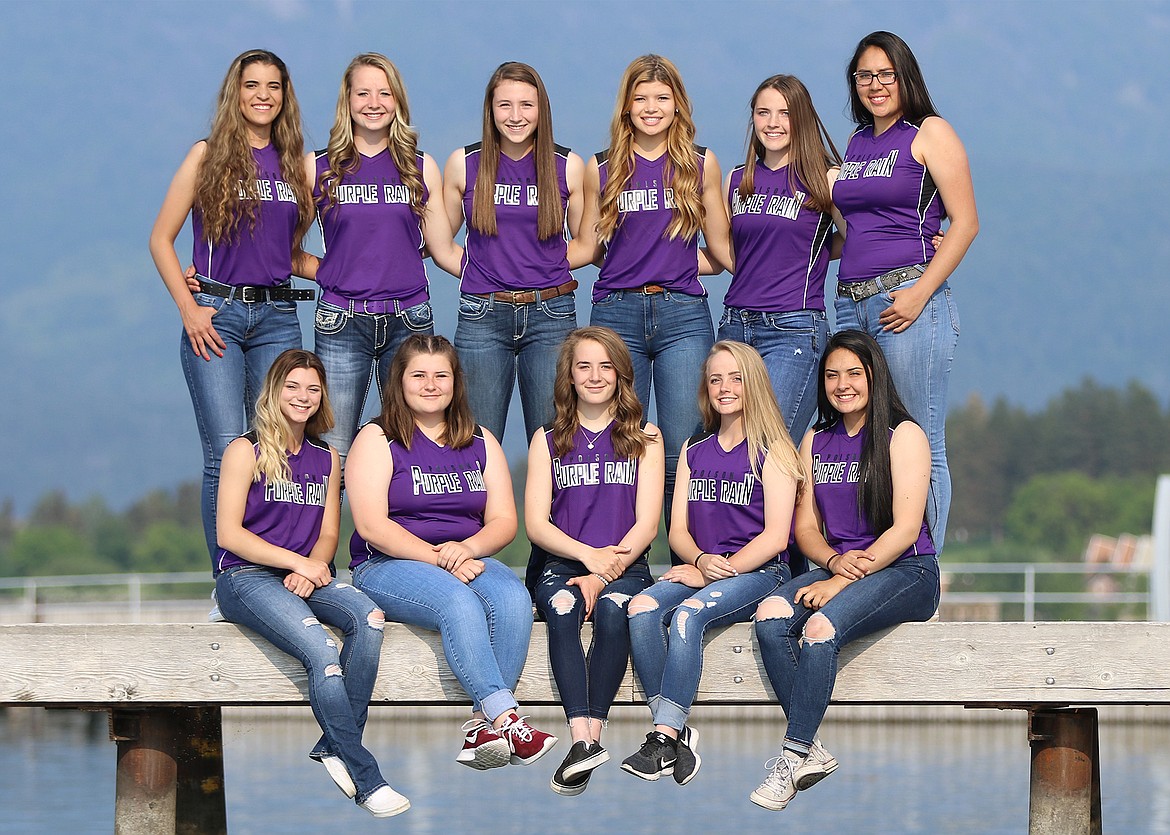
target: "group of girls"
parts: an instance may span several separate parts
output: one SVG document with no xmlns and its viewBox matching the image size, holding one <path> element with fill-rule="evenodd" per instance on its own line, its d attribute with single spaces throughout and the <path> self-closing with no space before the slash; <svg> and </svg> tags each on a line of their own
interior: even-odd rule
<svg viewBox="0 0 1170 835">
<path fill-rule="evenodd" d="M 942 433 L 947 379 L 958 327 L 947 282 L 979 227 L 965 154 L 951 127 L 936 115 L 914 56 L 900 37 L 879 31 L 859 43 L 846 76 L 857 130 L 841 159 L 799 80 L 782 74 L 763 81 L 752 98 L 748 158 L 724 180 L 713 152 L 696 145 L 691 105 L 675 65 L 653 54 L 634 60 L 622 77 L 607 150 L 586 162 L 553 141 L 551 108 L 540 76 L 524 63 L 501 64 L 485 89 L 482 140 L 452 154 L 443 171 L 417 147 L 402 78 L 385 56 L 361 54 L 346 68 L 327 149 L 304 156 L 299 111 L 286 67 L 272 52 L 239 55 L 224 80 L 210 134 L 191 149 L 171 184 L 151 237 L 151 255 L 183 318 L 181 355 L 204 451 L 203 518 L 223 616 L 253 628 L 304 663 L 322 739 L 311 753 L 344 792 L 377 817 L 398 814 L 410 804 L 386 784 L 361 740 L 385 618 L 440 631 L 447 661 L 474 703 L 457 760 L 477 769 L 535 761 L 558 741 L 527 723 L 513 694 L 528 647 L 533 599 L 549 624 L 550 653 L 573 744 L 551 782 L 558 794 L 578 795 L 608 756 L 599 739 L 631 647 L 655 727 L 622 768 L 639 777 L 687 783 L 699 769 L 698 733 L 687 721 L 701 671 L 702 634 L 709 627 L 756 618 L 767 671 L 789 720 L 783 750 L 751 800 L 776 810 L 837 766 L 815 735 L 829 697 L 840 645 L 894 622 L 928 618 L 937 603 L 936 545 L 942 542 L 950 493 Z M 518 529 L 509 472 L 498 442 L 517 379 L 531 443 L 525 515 L 533 552 L 525 584 L 492 557 Z M 462 280 L 455 345 L 434 334 L 423 255 Z M 350 550 L 355 588 L 334 580 L 342 467 L 356 527 Z M 317 279 L 316 356 L 301 350 L 294 302 L 314 295 L 289 284 L 293 274 Z M 573 268 L 599 262 L 589 326 L 576 331 Z M 665 505 L 673 567 L 654 585 L 645 559 Z M 734 272 L 716 342 L 702 273 Z M 824 294 L 829 259 L 841 254 L 834 338 L 828 338 Z M 173 242 L 190 214 L 194 233 L 193 274 L 185 278 Z M 381 415 L 358 432 L 362 405 L 375 378 L 382 396 Z M 322 257 L 300 249 L 315 214 L 323 234 Z M 595 623 L 587 655 L 578 637 L 585 618 Z M 659 426 L 641 420 L 653 389 Z M 344 630 L 340 654 L 320 622 Z"/>
</svg>

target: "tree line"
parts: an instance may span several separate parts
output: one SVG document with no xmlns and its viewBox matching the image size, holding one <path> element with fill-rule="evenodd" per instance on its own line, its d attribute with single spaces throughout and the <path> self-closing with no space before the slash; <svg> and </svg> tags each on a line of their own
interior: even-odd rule
<svg viewBox="0 0 1170 835">
<path fill-rule="evenodd" d="M 948 451 L 955 490 L 945 559 L 1078 560 L 1090 535 L 1150 532 L 1156 475 L 1170 471 L 1170 408 L 1163 408 L 1152 393 L 1135 381 L 1122 388 L 1107 388 L 1088 380 L 1055 396 L 1044 408 L 1031 413 L 1000 398 L 989 406 L 976 395 L 948 415 Z M 43 495 L 25 519 L 16 517 L 11 499 L 0 505 L 0 576 L 134 572 L 204 571 L 210 567 L 200 524 L 198 482 L 190 481 L 171 489 L 151 491 L 121 512 L 112 510 L 97 496 L 74 504 L 59 490 Z M 523 565 L 529 549 L 522 532 L 502 556 L 510 564 Z M 345 510 L 338 565 L 346 565 L 352 523 Z M 524 479 L 524 461 L 518 461 L 513 474 L 520 503 Z M 665 541 L 660 537 L 653 561 L 666 562 Z"/>
</svg>

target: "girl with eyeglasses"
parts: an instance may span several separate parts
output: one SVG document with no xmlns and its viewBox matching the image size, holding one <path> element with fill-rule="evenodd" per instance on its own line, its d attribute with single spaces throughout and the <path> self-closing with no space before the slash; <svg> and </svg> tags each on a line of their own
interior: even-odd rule
<svg viewBox="0 0 1170 835">
<path fill-rule="evenodd" d="M 847 232 L 838 275 L 836 327 L 854 328 L 873 335 L 883 350 L 895 384 L 911 416 L 920 424 L 930 441 L 931 479 L 927 516 L 936 548 L 943 546 L 951 495 L 944 434 L 948 380 L 960 326 L 948 279 L 959 265 L 979 228 L 970 170 L 965 149 L 951 125 L 937 115 L 915 56 L 903 40 L 893 33 L 879 31 L 862 38 L 848 66 L 847 81 L 853 118 L 859 127 L 849 140 L 843 164 L 833 187 L 833 201 L 845 220 Z M 945 238 L 936 246 L 933 239 L 946 217 L 950 222 Z"/>
</svg>

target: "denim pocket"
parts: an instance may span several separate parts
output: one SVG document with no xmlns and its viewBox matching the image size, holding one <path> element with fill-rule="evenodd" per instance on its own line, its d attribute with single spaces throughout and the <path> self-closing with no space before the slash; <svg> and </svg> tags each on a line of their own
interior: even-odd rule
<svg viewBox="0 0 1170 835">
<path fill-rule="evenodd" d="M 314 328 L 317 333 L 332 335 L 339 333 L 344 329 L 348 316 L 348 312 L 341 308 L 323 301 L 319 301 L 316 308 L 314 319 Z"/>
<path fill-rule="evenodd" d="M 282 314 L 291 314 L 295 316 L 296 312 L 296 302 L 292 301 L 272 300 L 270 303 L 275 310 Z"/>
<path fill-rule="evenodd" d="M 459 308 L 459 318 L 467 320 L 478 320 L 484 318 L 490 309 L 490 300 L 467 294 L 461 294 Z"/>
<path fill-rule="evenodd" d="M 549 300 L 540 302 L 540 308 L 543 313 L 551 319 L 562 319 L 576 316 L 575 300 L 573 292 Z"/>
<path fill-rule="evenodd" d="M 400 320 L 410 330 L 416 332 L 427 332 L 433 327 L 433 311 L 428 301 L 402 311 L 399 315 Z"/>
<path fill-rule="evenodd" d="M 696 305 L 705 305 L 707 302 L 707 296 L 689 294 L 680 292 L 674 292 L 668 291 L 666 298 L 672 304 L 687 306 Z"/>
<path fill-rule="evenodd" d="M 617 301 L 619 297 L 619 292 L 610 292 L 593 302 L 593 307 L 606 307 L 613 306 Z"/>
<path fill-rule="evenodd" d="M 214 308 L 217 314 L 227 300 L 228 299 L 201 292 L 193 294 L 195 302 L 200 306 Z"/>
</svg>

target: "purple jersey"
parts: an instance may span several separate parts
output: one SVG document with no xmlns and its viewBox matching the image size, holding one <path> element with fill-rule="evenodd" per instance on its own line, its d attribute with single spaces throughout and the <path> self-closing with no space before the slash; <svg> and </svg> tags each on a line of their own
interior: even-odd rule
<svg viewBox="0 0 1170 835">
<path fill-rule="evenodd" d="M 550 520 L 557 528 L 574 539 L 592 547 L 602 547 L 618 544 L 635 524 L 638 471 L 638 458 L 619 459 L 613 449 L 611 423 L 595 438 L 580 428 L 573 436 L 573 448 L 559 459 L 555 454 L 552 430 L 547 430 L 545 434 L 551 457 L 552 497 Z"/>
<path fill-rule="evenodd" d="M 813 494 L 824 524 L 827 543 L 838 553 L 869 547 L 878 537 L 860 511 L 858 489 L 861 452 L 865 428 L 851 438 L 846 431 L 843 422 L 839 421 L 831 427 L 815 432 L 812 445 Z M 932 555 L 936 553 L 924 519 L 917 540 L 898 559 L 913 555 Z"/>
<path fill-rule="evenodd" d="M 247 495 L 243 521 L 244 528 L 269 543 L 307 557 L 318 539 L 324 515 L 329 479 L 332 469 L 332 455 L 329 445 L 306 436 L 299 451 L 287 456 L 292 478 L 288 481 L 270 481 L 264 476 L 251 484 Z M 214 573 L 218 574 L 230 567 L 253 564 L 248 560 L 220 547 L 213 562 Z M 258 455 L 258 445 L 250 434 L 254 450 Z"/>
<path fill-rule="evenodd" d="M 541 241 L 538 231 L 538 190 L 535 151 L 517 161 L 500 153 L 494 192 L 494 200 L 498 235 L 482 235 L 471 223 L 474 196 L 481 159 L 481 142 L 465 147 L 465 169 L 466 179 L 463 206 L 467 229 L 461 275 L 461 291 L 470 294 L 485 294 L 500 291 L 553 288 L 571 280 L 567 254 L 567 240 L 563 233 Z M 562 208 L 567 212 L 569 193 L 566 172 L 569 149 L 554 145 L 557 178 Z"/>
<path fill-rule="evenodd" d="M 249 229 L 248 220 L 241 220 L 234 239 L 215 243 L 206 239 L 201 212 L 197 205 L 192 212 L 193 250 L 193 263 L 199 275 L 223 284 L 270 286 L 286 283 L 292 274 L 292 252 L 296 244 L 295 235 L 298 217 L 298 207 L 293 189 L 282 179 L 279 154 L 271 144 L 263 149 L 251 149 L 258 171 L 255 183 L 258 204 L 254 229 Z"/>
<path fill-rule="evenodd" d="M 317 273 L 317 281 L 326 296 L 336 296 L 333 302 L 399 299 L 404 308 L 428 301 L 428 280 L 422 257 L 423 240 L 421 222 L 412 210 L 410 190 L 404 183 L 390 152 L 387 148 L 373 157 L 359 156 L 360 168 L 351 174 L 346 174 L 334 189 L 335 203 L 320 189 L 320 177 L 329 167 L 327 152 L 317 151 L 314 193 L 325 252 Z M 421 174 L 423 155 L 418 153 L 415 161 Z M 431 197 L 424 184 L 423 197 L 424 203 Z"/>
<path fill-rule="evenodd" d="M 912 156 L 911 145 L 919 129 L 902 119 L 875 139 L 872 126 L 861 128 L 851 136 L 833 192 L 834 203 L 846 221 L 847 235 L 838 273 L 839 280 L 846 283 L 867 280 L 898 268 L 930 262 L 934 254 L 932 239 L 939 231 L 945 209 L 929 171 Z"/>
<path fill-rule="evenodd" d="M 416 427 L 409 451 L 404 445 L 388 439 L 393 459 L 393 468 L 388 491 L 389 517 L 414 535 L 431 544 L 463 540 L 482 530 L 487 499 L 484 476 L 487 460 L 484 436 L 478 432 L 469 446 L 458 450 L 438 445 Z M 351 568 L 371 557 L 382 553 L 355 533 L 351 539 Z"/>
<path fill-rule="evenodd" d="M 740 165 L 731 172 L 727 199 L 731 210 L 731 234 L 735 255 L 735 273 L 724 300 L 726 306 L 773 313 L 791 312 L 806 309 L 825 311 L 824 288 L 829 262 L 832 220 L 828 213 L 818 212 L 804 206 L 808 195 L 794 172 L 786 165 L 774 171 L 759 162 L 754 171 L 753 194 L 741 197 L 739 191 L 745 167 Z"/>
<path fill-rule="evenodd" d="M 695 542 L 704 552 L 725 555 L 735 553 L 764 530 L 764 492 L 762 483 L 753 473 L 749 462 L 746 439 L 728 452 L 722 448 L 714 432 L 693 438 L 686 449 L 686 459 L 690 472 L 687 497 L 687 527 Z M 789 557 L 786 549 L 778 555 L 782 562 L 788 562 Z"/>
<path fill-rule="evenodd" d="M 606 248 L 604 261 L 594 286 L 592 297 L 595 302 L 614 291 L 639 288 L 647 284 L 655 284 L 675 292 L 703 296 L 707 293 L 698 276 L 698 235 L 690 238 L 669 238 L 666 233 L 674 217 L 674 190 L 666 184 L 664 170 L 667 158 L 666 153 L 655 160 L 648 160 L 635 154 L 633 174 L 625 189 L 618 195 L 619 211 L 618 224 Z M 600 187 L 603 192 L 609 177 L 607 152 L 598 154 Z M 695 145 L 699 180 L 701 189 L 706 149 Z"/>
</svg>

